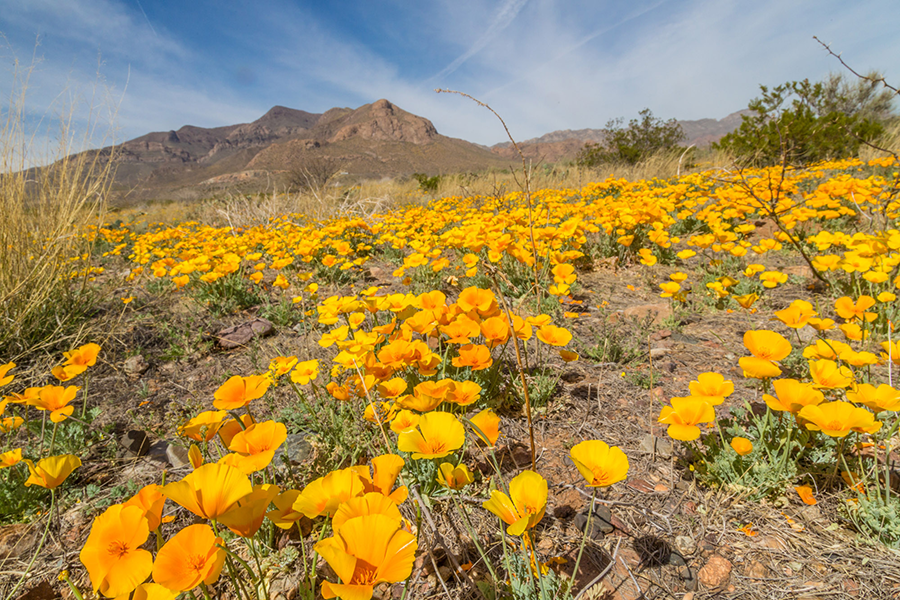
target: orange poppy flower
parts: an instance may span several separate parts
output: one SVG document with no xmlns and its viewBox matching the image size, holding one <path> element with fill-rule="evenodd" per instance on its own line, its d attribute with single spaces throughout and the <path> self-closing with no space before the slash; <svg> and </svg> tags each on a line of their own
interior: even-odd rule
<svg viewBox="0 0 900 600">
<path fill-rule="evenodd" d="M 482 389 L 480 385 L 473 381 L 468 381 L 457 382 L 453 385 L 446 398 L 446 401 L 462 406 L 467 406 L 474 403 L 479 399 Z"/>
<path fill-rule="evenodd" d="M 223 410 L 235 410 L 243 407 L 253 400 L 260 398 L 265 394 L 272 382 L 266 375 L 244 376 L 235 375 L 227 380 L 214 394 L 214 407 Z"/>
<path fill-rule="evenodd" d="M 198 441 L 204 441 L 208 442 L 213 439 L 227 416 L 227 411 L 205 411 L 200 413 L 179 428 L 181 434 L 191 439 Z"/>
<path fill-rule="evenodd" d="M 222 538 L 217 537 L 210 526 L 205 524 L 196 524 L 184 528 L 166 542 L 157 554 L 152 571 L 154 581 L 171 590 L 180 592 L 192 590 L 202 582 L 209 585 L 217 581 L 225 562 L 226 552 L 220 546 L 223 542 Z"/>
<path fill-rule="evenodd" d="M 377 386 L 377 390 L 382 397 L 387 398 L 395 398 L 401 394 L 407 389 L 408 385 L 405 379 L 397 377 L 382 383 Z"/>
<path fill-rule="evenodd" d="M 877 317 L 876 313 L 865 312 L 876 304 L 875 299 L 867 295 L 863 295 L 858 298 L 855 303 L 850 297 L 846 296 L 839 298 L 835 301 L 835 310 L 840 317 L 848 321 L 855 320 L 864 320 L 868 322 L 874 321 Z"/>
<path fill-rule="evenodd" d="M 293 510 L 297 511 L 312 519 L 324 514 L 332 517 L 340 504 L 365 492 L 364 480 L 353 468 L 347 468 L 334 471 L 309 483 L 302 491 L 293 504 Z"/>
<path fill-rule="evenodd" d="M 351 519 L 367 515 L 380 514 L 387 516 L 399 522 L 404 521 L 398 505 L 389 497 L 379 492 L 369 492 L 363 495 L 352 498 L 340 505 L 332 519 L 332 530 L 336 531 L 340 529 L 342 525 Z"/>
<path fill-rule="evenodd" d="M 295 522 L 304 517 L 303 513 L 294 509 L 293 506 L 301 491 L 297 490 L 288 490 L 274 497 L 271 502 L 277 507 L 266 513 L 265 517 L 280 528 L 286 530 L 291 528 Z"/>
<path fill-rule="evenodd" d="M 413 430 L 417 427 L 422 416 L 405 409 L 398 412 L 391 422 L 390 429 L 397 434 Z"/>
<path fill-rule="evenodd" d="M 77 468 L 81 466 L 81 460 L 77 456 L 71 455 L 60 455 L 49 457 L 42 459 L 35 465 L 31 460 L 23 459 L 28 467 L 30 474 L 29 478 L 24 482 L 24 486 L 36 485 L 49 489 L 53 489 L 57 487 Z"/>
<path fill-rule="evenodd" d="M 287 437 L 287 430 L 284 424 L 270 420 L 260 423 L 252 424 L 244 430 L 237 433 L 227 448 L 246 458 L 239 461 L 241 470 L 246 474 L 264 469 L 271 463 L 275 452 L 285 441 Z"/>
<path fill-rule="evenodd" d="M 605 442 L 598 440 L 585 440 L 575 445 L 570 452 L 570 457 L 579 471 L 586 480 L 589 487 L 607 487 L 626 478 L 629 467 L 629 463 L 627 457 L 619 447 L 609 447 Z"/>
<path fill-rule="evenodd" d="M 39 410 L 46 410 L 51 411 L 50 420 L 54 423 L 58 423 L 67 419 L 74 412 L 74 407 L 70 404 L 75 398 L 77 391 L 81 389 L 79 386 L 69 386 L 65 387 L 50 385 L 40 388 L 38 397 L 29 401 L 29 404 L 34 406 Z"/>
<path fill-rule="evenodd" d="M 208 463 L 197 469 L 178 482 L 167 484 L 162 491 L 165 496 L 200 517 L 214 520 L 232 508 L 235 503 L 252 491 L 252 486 L 247 476 L 237 469 L 226 464 Z"/>
<path fill-rule="evenodd" d="M 140 548 L 149 536 L 148 522 L 143 510 L 135 506 L 113 505 L 95 519 L 88 537 L 79 555 L 80 560 L 87 570 L 91 580 L 94 592 L 99 592 L 108 597 L 113 597 L 128 594 L 148 578 L 151 572 L 153 561 L 151 553 Z"/>
<path fill-rule="evenodd" d="M 500 418 L 490 409 L 484 409 L 475 415 L 469 420 L 473 427 L 475 433 L 483 442 L 489 446 L 494 446 L 499 438 L 499 430 Z"/>
<path fill-rule="evenodd" d="M 439 331 L 448 337 L 447 343 L 458 344 L 469 344 L 471 338 L 476 337 L 481 333 L 480 325 L 474 320 L 463 314 L 456 317 L 453 321 L 446 325 L 440 327 Z"/>
<path fill-rule="evenodd" d="M 671 406 L 664 406 L 658 419 L 659 423 L 668 424 L 667 434 L 672 438 L 682 441 L 690 441 L 699 438 L 701 432 L 698 423 L 709 423 L 715 421 L 715 410 L 707 401 L 691 397 L 674 397 L 670 399 Z"/>
<path fill-rule="evenodd" d="M 780 334 L 767 330 L 752 330 L 744 333 L 743 342 L 752 355 L 758 358 L 773 361 L 779 361 L 787 357 L 790 353 L 792 348 L 789 341 Z"/>
<path fill-rule="evenodd" d="M 466 312 L 475 311 L 482 317 L 490 316 L 498 311 L 496 299 L 492 291 L 487 289 L 483 289 L 473 286 L 463 290 L 457 300 L 457 304 Z"/>
<path fill-rule="evenodd" d="M 536 335 L 539 340 L 549 345 L 556 346 L 565 346 L 572 340 L 572 334 L 566 329 L 547 324 L 539 328 Z"/>
<path fill-rule="evenodd" d="M 292 381 L 299 385 L 305 385 L 316 379 L 318 375 L 318 360 L 314 359 L 298 363 L 290 375 Z"/>
<path fill-rule="evenodd" d="M 485 320 L 481 323 L 481 332 L 489 349 L 506 343 L 510 336 L 510 330 L 509 326 L 505 320 L 499 317 L 492 317 Z"/>
<path fill-rule="evenodd" d="M 422 416 L 417 429 L 412 431 L 399 434 L 397 444 L 401 451 L 411 453 L 412 459 L 430 458 L 442 458 L 462 447 L 465 440 L 465 431 L 463 426 L 453 414 L 444 412 L 431 412 Z"/>
<path fill-rule="evenodd" d="M 809 362 L 810 373 L 816 387 L 830 389 L 841 389 L 846 388 L 853 384 L 854 378 L 852 371 L 847 366 L 839 366 L 836 362 L 829 360 L 818 360 Z"/>
<path fill-rule="evenodd" d="M 363 480 L 365 492 L 377 492 L 391 498 L 395 503 L 399 504 L 406 500 L 409 492 L 405 485 L 392 490 L 405 463 L 402 457 L 394 454 L 387 454 L 375 457 L 371 460 L 373 472 L 370 476 L 369 469 L 364 466 L 353 467 Z"/>
<path fill-rule="evenodd" d="M 798 486 L 794 488 L 803 502 L 809 505 L 816 505 L 817 503 L 810 486 Z"/>
<path fill-rule="evenodd" d="M 482 345 L 469 344 L 463 346 L 459 349 L 458 356 L 452 359 L 452 365 L 460 368 L 469 367 L 473 370 L 482 370 L 491 366 L 492 362 L 490 351 L 488 348 Z"/>
<path fill-rule="evenodd" d="M 383 514 L 371 514 L 350 519 L 343 523 L 334 536 L 318 542 L 314 548 L 332 568 L 343 583 L 337 584 L 324 581 L 322 585 L 322 596 L 327 599 L 339 597 L 349 600 L 367 600 L 372 597 L 375 585 L 384 582 L 401 582 L 411 575 L 417 545 L 415 536 L 404 530 L 401 522 Z"/>
<path fill-rule="evenodd" d="M 739 456 L 744 456 L 753 451 L 753 445 L 751 441 L 743 437 L 736 436 L 731 439 L 730 445 Z"/>
<path fill-rule="evenodd" d="M 831 437 L 845 437 L 851 430 L 863 433 L 873 433 L 879 430 L 882 424 L 880 421 L 875 421 L 873 414 L 864 408 L 855 407 L 850 402 L 836 401 L 821 404 L 817 406 L 806 406 L 797 414 L 800 418 L 807 421 L 806 426 L 809 430 L 820 431 Z"/>
<path fill-rule="evenodd" d="M 455 466 L 450 463 L 444 462 L 439 467 L 437 478 L 438 483 L 443 486 L 455 490 L 459 490 L 474 481 L 473 473 L 463 464 Z"/>
<path fill-rule="evenodd" d="M 509 487 L 510 491 L 510 497 L 497 490 L 492 490 L 490 498 L 482 504 L 484 508 L 496 515 L 508 525 L 507 533 L 511 535 L 520 535 L 527 529 L 534 527 L 544 517 L 548 493 L 548 486 L 546 480 L 537 473 L 530 470 L 525 470 L 510 481 Z"/>
<path fill-rule="evenodd" d="M 22 461 L 22 449 L 15 449 L 0 454 L 0 469 L 7 468 L 15 465 Z"/>
<path fill-rule="evenodd" d="M 870 408 L 877 413 L 883 411 L 896 411 L 900 410 L 900 391 L 886 384 L 881 384 L 877 388 L 871 384 L 859 384 L 854 391 L 848 390 L 846 394 L 848 399 L 852 402 L 866 406 Z"/>
<path fill-rule="evenodd" d="M 247 538 L 254 536 L 261 526 L 266 513 L 273 500 L 280 492 L 278 486 L 270 484 L 261 484 L 253 487 L 252 492 L 241 498 L 225 513 L 217 519 L 237 535 Z"/>
<path fill-rule="evenodd" d="M 69 365 L 88 367 L 94 366 L 101 348 L 97 343 L 88 343 L 77 348 L 69 352 L 63 354 L 66 359 L 66 364 Z"/>
<path fill-rule="evenodd" d="M 779 379 L 772 382 L 776 396 L 764 394 L 762 398 L 771 410 L 778 411 L 796 413 L 806 406 L 821 404 L 824 400 L 824 394 L 810 384 L 791 379 Z"/>
<path fill-rule="evenodd" d="M 51 373 L 59 382 L 65 382 L 75 378 L 78 375 L 86 371 L 87 367 L 79 365 L 60 365 L 51 369 Z"/>
<path fill-rule="evenodd" d="M 157 583 L 143 583 L 135 588 L 130 600 L 175 600 L 178 594 L 175 592 Z M 115 600 L 128 600 L 128 595 L 123 595 Z"/>
<path fill-rule="evenodd" d="M 150 531 L 154 531 L 159 527 L 166 498 L 162 491 L 162 487 L 156 484 L 149 484 L 140 490 L 130 499 L 123 504 L 124 507 L 131 506 L 136 506 L 143 511 L 148 520 L 148 526 Z"/>
<path fill-rule="evenodd" d="M 269 373 L 276 379 L 291 371 L 296 365 L 299 359 L 295 356 L 284 357 L 280 356 L 271 360 L 269 366 Z"/>
<path fill-rule="evenodd" d="M 16 367 L 16 364 L 12 362 L 0 365 L 0 387 L 7 385 L 13 381 L 16 375 L 8 375 L 8 373 L 11 369 Z"/>
<path fill-rule="evenodd" d="M 774 313 L 775 317 L 787 326 L 794 329 L 799 329 L 805 326 L 811 318 L 816 317 L 817 313 L 813 308 L 812 304 L 806 301 L 797 299 L 787 308 Z"/>
<path fill-rule="evenodd" d="M 732 394 L 734 390 L 734 384 L 730 380 L 726 380 L 721 374 L 713 372 L 706 372 L 699 375 L 697 381 L 690 382 L 689 387 L 692 396 L 696 398 L 702 398 L 714 406 L 724 403 L 724 398 Z"/>
<path fill-rule="evenodd" d="M 218 429 L 218 434 L 223 444 L 226 448 L 230 445 L 235 435 L 254 424 L 255 422 L 250 414 L 245 414 L 240 416 L 240 421 L 233 419 L 222 422 Z"/>
</svg>

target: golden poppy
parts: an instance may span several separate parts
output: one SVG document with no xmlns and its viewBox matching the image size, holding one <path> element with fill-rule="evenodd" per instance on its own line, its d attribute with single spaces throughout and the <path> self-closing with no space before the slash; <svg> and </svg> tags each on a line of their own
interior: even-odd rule
<svg viewBox="0 0 900 600">
<path fill-rule="evenodd" d="M 758 358 L 774 361 L 779 361 L 787 357 L 790 353 L 792 348 L 790 342 L 780 334 L 767 330 L 751 330 L 746 332 L 743 337 L 743 342 L 752 355 Z"/>
<path fill-rule="evenodd" d="M 494 446 L 499 438 L 499 430 L 500 418 L 490 409 L 484 409 L 472 417 L 469 421 L 474 427 L 475 432 L 478 437 L 489 446 Z"/>
<path fill-rule="evenodd" d="M 462 447 L 465 440 L 465 431 L 463 426 L 453 414 L 444 412 L 431 412 L 422 416 L 417 429 L 399 434 L 397 444 L 401 451 L 411 453 L 412 459 L 430 458 L 442 458 Z"/>
<path fill-rule="evenodd" d="M 482 388 L 480 385 L 473 381 L 466 380 L 461 382 L 455 382 L 446 397 L 446 401 L 462 406 L 467 406 L 474 403 L 479 399 Z"/>
<path fill-rule="evenodd" d="M 762 398 L 771 410 L 778 411 L 796 413 L 806 406 L 821 404 L 824 400 L 824 394 L 810 384 L 791 379 L 779 379 L 772 382 L 776 396 L 764 394 Z"/>
<path fill-rule="evenodd" d="M 247 413 L 240 416 L 240 420 L 230 419 L 227 421 L 223 421 L 219 427 L 217 432 L 223 444 L 226 448 L 230 446 L 233 439 L 237 434 L 254 424 L 255 422 L 250 414 Z"/>
<path fill-rule="evenodd" d="M 269 506 L 280 491 L 278 486 L 270 484 L 261 484 L 253 487 L 252 492 L 241 498 L 226 512 L 217 519 L 237 535 L 247 538 L 254 536 L 261 526 Z"/>
<path fill-rule="evenodd" d="M 59 455 L 45 458 L 40 460 L 35 465 L 31 460 L 23 459 L 28 467 L 30 474 L 29 478 L 24 483 L 25 486 L 36 485 L 49 489 L 53 489 L 59 486 L 71 473 L 75 469 L 81 466 L 81 460 L 77 456 L 71 455 Z"/>
<path fill-rule="evenodd" d="M 298 363 L 290 375 L 291 381 L 299 385 L 305 385 L 316 379 L 318 375 L 318 360 L 314 359 Z"/>
<path fill-rule="evenodd" d="M 852 402 L 866 406 L 877 412 L 886 411 L 895 411 L 900 410 L 900 391 L 886 384 L 881 384 L 877 388 L 871 384 L 860 384 L 853 390 L 848 390 L 846 394 L 848 399 Z"/>
<path fill-rule="evenodd" d="M 377 492 L 391 498 L 395 503 L 399 504 L 406 500 L 408 493 L 406 486 L 401 486 L 395 489 L 393 487 L 400 474 L 405 463 L 403 458 L 395 454 L 387 454 L 372 458 L 372 474 L 370 475 L 369 469 L 363 465 L 352 467 L 363 480 L 365 492 Z"/>
<path fill-rule="evenodd" d="M 74 407 L 70 404 L 75 398 L 77 391 L 81 389 L 79 386 L 69 386 L 65 387 L 50 385 L 40 388 L 38 397 L 29 401 L 29 404 L 34 406 L 39 410 L 44 410 L 51 411 L 50 420 L 54 423 L 58 423 L 65 420 L 74 412 Z"/>
<path fill-rule="evenodd" d="M 391 422 L 390 429 L 398 434 L 404 432 L 414 430 L 417 426 L 421 417 L 417 414 L 405 409 L 398 411 Z"/>
<path fill-rule="evenodd" d="M 370 492 L 350 499 L 340 505 L 334 515 L 331 523 L 333 532 L 339 530 L 344 523 L 351 519 L 367 515 L 380 514 L 387 516 L 399 522 L 403 521 L 398 505 L 389 497 L 379 492 Z"/>
<path fill-rule="evenodd" d="M 97 343 L 88 343 L 77 348 L 69 352 L 65 352 L 66 364 L 71 365 L 87 367 L 94 366 L 101 348 Z"/>
<path fill-rule="evenodd" d="M 150 531 L 144 511 L 140 507 L 116 504 L 110 507 L 94 520 L 88 537 L 78 556 L 87 570 L 91 580 L 94 592 L 99 592 L 108 597 L 114 597 L 129 593 L 148 578 L 151 572 L 153 561 L 151 553 L 139 547 L 147 540 Z"/>
<path fill-rule="evenodd" d="M 866 409 L 857 407 L 848 402 L 836 401 L 821 404 L 816 406 L 806 406 L 797 414 L 800 418 L 807 421 L 806 426 L 809 430 L 820 431 L 831 437 L 845 437 L 851 430 L 863 433 L 873 433 L 879 430 L 882 423 L 874 420 L 874 415 Z"/>
<path fill-rule="evenodd" d="M 417 545 L 415 536 L 404 530 L 401 522 L 383 514 L 370 514 L 349 519 L 336 531 L 334 536 L 318 542 L 314 548 L 332 568 L 342 583 L 336 584 L 326 581 L 322 583 L 322 596 L 327 599 L 339 597 L 349 600 L 367 600 L 372 597 L 375 585 L 384 582 L 401 582 L 411 575 Z"/>
<path fill-rule="evenodd" d="M 244 376 L 235 375 L 219 387 L 214 394 L 214 407 L 223 410 L 235 410 L 243 407 L 253 400 L 260 398 L 265 394 L 272 381 L 265 375 Z"/>
<path fill-rule="evenodd" d="M 12 369 L 16 367 L 16 363 L 10 362 L 0 366 L 0 387 L 7 385 L 13 381 L 16 375 L 8 375 L 8 372 Z"/>
<path fill-rule="evenodd" d="M 459 348 L 458 355 L 452 359 L 453 366 L 462 368 L 469 367 L 473 370 L 482 370 L 491 366 L 492 362 L 490 351 L 486 346 L 473 344 L 468 344 Z"/>
<path fill-rule="evenodd" d="M 301 492 L 298 490 L 288 490 L 274 497 L 271 502 L 277 507 L 266 513 L 265 517 L 281 529 L 290 529 L 294 523 L 304 517 L 303 513 L 294 509 L 293 505 Z"/>
<path fill-rule="evenodd" d="M 364 480 L 352 467 L 333 471 L 324 476 L 310 482 L 297 497 L 293 505 L 293 509 L 311 519 L 323 514 L 333 516 L 339 505 L 354 497 L 361 495 L 365 492 Z"/>
<path fill-rule="evenodd" d="M 227 552 L 219 546 L 223 543 L 222 538 L 217 537 L 211 527 L 205 524 L 196 524 L 184 528 L 167 541 L 165 545 L 158 551 L 152 571 L 154 581 L 173 591 L 181 592 L 192 590 L 202 582 L 209 585 L 217 581 L 225 562 Z"/>
<path fill-rule="evenodd" d="M 692 397 L 704 399 L 714 406 L 724 403 L 724 398 L 732 394 L 734 390 L 734 386 L 733 382 L 726 380 L 721 374 L 713 372 L 706 372 L 699 375 L 697 381 L 690 382 L 689 387 Z"/>
<path fill-rule="evenodd" d="M 715 410 L 707 401 L 691 397 L 674 397 L 670 399 L 671 406 L 664 406 L 658 419 L 659 423 L 668 424 L 667 434 L 672 438 L 682 441 L 690 441 L 699 438 L 701 432 L 697 423 L 709 423 L 715 421 Z"/>
<path fill-rule="evenodd" d="M 130 499 L 123 504 L 123 506 L 136 506 L 142 510 L 148 520 L 148 526 L 150 531 L 154 531 L 159 527 L 166 498 L 162 491 L 162 487 L 156 484 L 149 484 L 141 489 Z"/>
<path fill-rule="evenodd" d="M 247 476 L 237 469 L 226 464 L 208 463 L 195 470 L 180 481 L 168 484 L 161 491 L 168 498 L 200 517 L 215 520 L 230 509 L 237 501 L 252 491 L 252 486 Z"/>
<path fill-rule="evenodd" d="M 194 440 L 208 442 L 213 439 L 227 416 L 227 411 L 205 411 L 200 413 L 179 428 L 181 434 Z"/>
<path fill-rule="evenodd" d="M 572 340 L 572 334 L 566 329 L 547 324 L 539 328 L 536 334 L 539 340 L 549 345 L 556 346 L 565 346 Z"/>
<path fill-rule="evenodd" d="M 530 470 L 525 470 L 510 481 L 509 487 L 510 491 L 510 497 L 497 490 L 492 490 L 490 498 L 482 504 L 484 508 L 496 515 L 508 525 L 507 533 L 511 535 L 521 535 L 525 530 L 533 527 L 541 520 L 544 515 L 547 500 L 548 488 L 546 480 L 537 473 Z"/>
<path fill-rule="evenodd" d="M 269 366 L 269 373 L 276 379 L 291 371 L 298 362 L 298 358 L 295 356 L 284 357 L 280 356 L 271 360 Z"/>
<path fill-rule="evenodd" d="M 841 389 L 846 388 L 853 384 L 854 378 L 852 371 L 847 366 L 839 366 L 836 362 L 829 360 L 818 360 L 809 362 L 810 373 L 816 387 L 828 389 Z"/>
<path fill-rule="evenodd" d="M 735 452 L 740 456 L 744 456 L 753 451 L 753 445 L 751 441 L 743 437 L 736 436 L 731 439 L 730 445 Z"/>
<path fill-rule="evenodd" d="M 575 445 L 570 452 L 570 457 L 579 471 L 586 480 L 589 487 L 607 487 L 626 478 L 629 467 L 629 463 L 627 457 L 619 447 L 609 447 L 605 442 L 598 440 L 585 440 Z"/>
<path fill-rule="evenodd" d="M 806 301 L 798 299 L 792 302 L 788 308 L 774 312 L 775 317 L 787 326 L 794 329 L 799 329 L 805 326 L 811 318 L 817 316 L 817 312 L 813 308 L 812 304 Z"/>
<path fill-rule="evenodd" d="M 439 467 L 437 475 L 437 480 L 440 485 L 455 490 L 459 490 L 473 482 L 474 478 L 470 470 L 463 464 L 455 466 L 450 463 L 444 462 Z"/>
<path fill-rule="evenodd" d="M 9 451 L 0 454 L 0 469 L 10 467 L 15 465 L 22 461 L 22 451 L 20 448 Z"/>
<path fill-rule="evenodd" d="M 803 502 L 808 505 L 816 505 L 817 502 L 812 492 L 812 488 L 809 486 L 797 486 L 794 488 Z"/>
<path fill-rule="evenodd" d="M 873 307 L 876 303 L 875 299 L 870 296 L 862 295 L 854 302 L 850 297 L 846 296 L 839 298 L 835 301 L 835 310 L 840 317 L 848 321 L 855 320 L 863 320 L 867 322 L 873 321 L 877 318 L 877 314 L 866 312 L 869 308 Z"/>
<path fill-rule="evenodd" d="M 275 452 L 287 439 L 287 430 L 284 424 L 271 420 L 251 425 L 234 435 L 228 448 L 245 458 L 237 462 L 241 464 L 240 469 L 246 474 L 264 469 L 271 463 Z"/>
</svg>

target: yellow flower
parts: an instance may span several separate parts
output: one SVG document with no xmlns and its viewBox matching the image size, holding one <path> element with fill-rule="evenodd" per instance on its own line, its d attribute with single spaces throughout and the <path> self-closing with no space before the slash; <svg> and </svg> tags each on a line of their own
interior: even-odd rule
<svg viewBox="0 0 900 600">
<path fill-rule="evenodd" d="M 816 387 L 830 389 L 840 389 L 849 387 L 853 383 L 854 379 L 852 371 L 846 366 L 839 366 L 836 362 L 829 360 L 816 360 L 809 363 L 810 373 Z"/>
<path fill-rule="evenodd" d="M 587 440 L 581 442 L 573 447 L 570 452 L 570 457 L 579 471 L 586 480 L 589 487 L 606 487 L 625 479 L 629 468 L 629 462 L 623 451 L 617 447 L 609 447 L 605 442 L 598 440 Z"/>
<path fill-rule="evenodd" d="M 715 410 L 709 403 L 701 399 L 690 397 L 674 397 L 670 399 L 671 406 L 664 406 L 657 422 L 669 425 L 667 432 L 670 437 L 682 441 L 689 441 L 699 438 L 701 432 L 698 423 L 709 423 L 715 421 Z"/>
<path fill-rule="evenodd" d="M 855 390 L 848 390 L 846 394 L 848 399 L 852 402 L 866 406 L 877 412 L 886 411 L 895 411 L 900 410 L 900 391 L 886 384 L 881 384 L 877 388 L 873 385 L 868 383 L 858 385 Z"/>
<path fill-rule="evenodd" d="M 776 396 L 764 394 L 762 398 L 771 410 L 778 411 L 796 413 L 806 406 L 817 405 L 824 401 L 824 394 L 810 384 L 791 379 L 779 379 L 772 382 Z"/>
<path fill-rule="evenodd" d="M 235 410 L 243 407 L 253 400 L 260 398 L 265 394 L 272 382 L 266 375 L 244 376 L 235 375 L 227 380 L 214 394 L 214 407 L 223 410 Z"/>
<path fill-rule="evenodd" d="M 864 408 L 855 407 L 850 402 L 836 401 L 813 406 L 806 406 L 798 414 L 799 418 L 807 421 L 806 426 L 809 430 L 820 431 L 831 437 L 845 437 L 851 430 L 863 433 L 874 433 L 881 428 L 882 422 L 874 420 L 874 415 Z"/>
<path fill-rule="evenodd" d="M 697 381 L 690 382 L 689 387 L 692 396 L 696 398 L 702 398 L 714 406 L 718 405 L 723 403 L 725 398 L 732 394 L 734 390 L 734 384 L 729 380 L 725 380 L 721 374 L 713 372 L 707 372 L 699 375 Z"/>
<path fill-rule="evenodd" d="M 500 418 L 490 409 L 483 409 L 469 420 L 474 427 L 476 435 L 489 446 L 494 446 L 499 438 L 499 430 Z"/>
<path fill-rule="evenodd" d="M 508 525 L 507 533 L 511 535 L 521 535 L 527 529 L 534 527 L 544 516 L 548 493 L 548 488 L 546 480 L 534 471 L 526 470 L 512 479 L 509 485 L 510 497 L 497 490 L 492 490 L 490 499 L 483 503 L 484 508 L 496 515 Z"/>
<path fill-rule="evenodd" d="M 152 570 L 154 581 L 173 591 L 187 591 L 196 587 L 202 582 L 209 585 L 217 581 L 225 562 L 226 552 L 221 546 L 223 542 L 222 538 L 218 538 L 210 526 L 205 524 L 195 524 L 184 528 L 167 541 L 157 554 L 156 560 Z"/>
<path fill-rule="evenodd" d="M 37 485 L 49 489 L 53 489 L 59 486 L 69 475 L 75 469 L 81 466 L 81 460 L 77 457 L 73 455 L 61 455 L 44 458 L 35 465 L 31 460 L 26 459 L 24 460 L 31 474 L 24 484 L 27 487 L 31 485 Z"/>
<path fill-rule="evenodd" d="M 737 454 L 744 456 L 748 454 L 752 451 L 753 447 L 752 442 L 745 438 L 736 436 L 731 440 L 730 444 Z"/>
<path fill-rule="evenodd" d="M 415 459 L 428 458 L 442 458 L 462 447 L 465 440 L 465 431 L 463 426 L 453 414 L 444 412 L 430 412 L 421 417 L 417 429 L 398 434 L 398 447 L 401 451 L 411 453 L 411 458 Z"/>
<path fill-rule="evenodd" d="M 147 540 L 150 531 L 145 513 L 139 507 L 117 504 L 110 507 L 93 521 L 90 533 L 78 557 L 87 570 L 95 593 L 99 592 L 108 597 L 115 597 L 128 594 L 148 578 L 151 572 L 153 561 L 151 553 L 139 547 Z"/>
<path fill-rule="evenodd" d="M 463 464 L 454 467 L 451 463 L 444 462 L 440 465 L 437 477 L 439 484 L 454 490 L 459 490 L 467 485 L 472 483 L 474 479 L 470 470 Z"/>
<path fill-rule="evenodd" d="M 237 469 L 225 464 L 208 463 L 200 467 L 178 482 L 167 484 L 162 491 L 165 496 L 200 517 L 214 520 L 232 508 L 237 501 L 252 492 L 252 486 L 247 476 Z"/>
</svg>

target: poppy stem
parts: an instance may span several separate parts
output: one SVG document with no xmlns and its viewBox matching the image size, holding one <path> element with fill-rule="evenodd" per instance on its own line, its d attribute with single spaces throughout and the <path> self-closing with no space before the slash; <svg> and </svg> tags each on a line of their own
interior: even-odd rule
<svg viewBox="0 0 900 600">
<path fill-rule="evenodd" d="M 47 523 L 41 539 L 31 559 L 24 572 L 17 583 L 6 597 L 5 600 L 9 600 L 14 597 L 17 591 L 26 580 L 34 564 L 44 545 L 49 532 L 55 500 L 55 490 L 51 487 L 51 503 L 47 513 Z"/>
<path fill-rule="evenodd" d="M 572 575 L 572 580 L 573 584 L 577 576 L 586 542 L 587 537 L 591 534 L 591 522 L 593 515 L 596 497 L 596 488 L 593 488 L 593 492 L 591 498 L 591 502 L 586 524 L 579 551 Z"/>
<path fill-rule="evenodd" d="M 84 377 L 84 384 L 82 394 L 82 403 L 81 420 L 85 421 L 86 414 L 87 410 L 87 402 L 89 383 L 90 379 L 89 372 L 85 372 Z"/>
</svg>

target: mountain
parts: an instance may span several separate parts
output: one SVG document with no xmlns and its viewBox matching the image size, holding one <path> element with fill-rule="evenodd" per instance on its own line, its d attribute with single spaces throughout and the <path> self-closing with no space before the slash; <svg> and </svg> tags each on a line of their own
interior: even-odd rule
<svg viewBox="0 0 900 600">
<path fill-rule="evenodd" d="M 580 129 L 578 130 L 559 130 L 518 143 L 521 150 L 529 159 L 547 162 L 556 162 L 562 160 L 574 160 L 586 142 L 601 143 L 604 138 L 603 129 Z M 742 121 L 742 115 L 749 113 L 746 109 L 728 115 L 722 119 L 706 119 L 677 121 L 684 131 L 686 138 L 683 146 L 705 147 L 739 127 Z M 508 159 L 519 157 L 511 143 L 506 142 L 491 146 L 491 151 Z"/>
<path fill-rule="evenodd" d="M 249 192 L 287 186 L 292 174 L 313 165 L 319 169 L 323 163 L 348 178 L 357 179 L 401 176 L 419 172 L 434 174 L 508 166 L 507 160 L 478 145 L 441 135 L 429 120 L 404 111 L 387 100 L 382 99 L 355 109 L 335 108 L 319 114 L 277 106 L 252 123 L 206 128 L 187 125 L 175 131 L 150 133 L 123 143 L 115 151 L 117 164 L 114 192 L 127 199 L 193 199 L 210 195 L 220 188 Z"/>
</svg>

